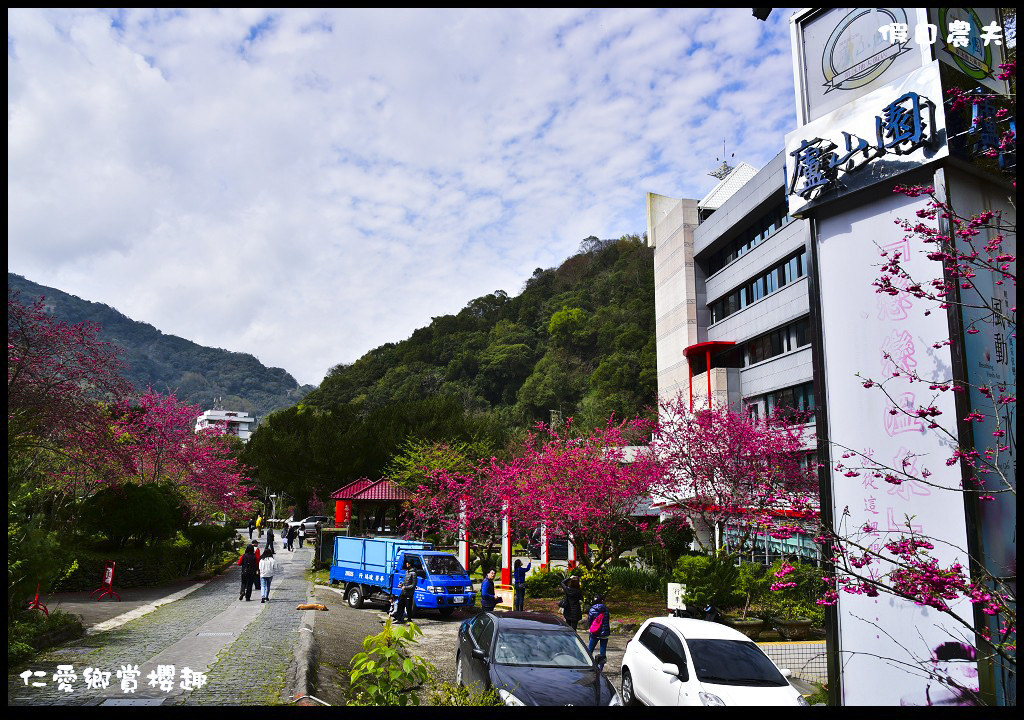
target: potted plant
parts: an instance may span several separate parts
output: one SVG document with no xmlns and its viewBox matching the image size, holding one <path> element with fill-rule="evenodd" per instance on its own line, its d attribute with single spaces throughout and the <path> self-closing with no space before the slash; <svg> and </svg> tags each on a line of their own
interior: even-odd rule
<svg viewBox="0 0 1024 720">
<path fill-rule="evenodd" d="M 760 601 L 767 589 L 766 575 L 764 566 L 756 563 L 744 563 L 740 566 L 736 586 L 744 599 L 743 609 L 739 617 L 733 615 L 724 617 L 722 622 L 741 632 L 752 640 L 757 640 L 765 625 L 764 619 L 748 614 L 752 604 Z"/>
</svg>

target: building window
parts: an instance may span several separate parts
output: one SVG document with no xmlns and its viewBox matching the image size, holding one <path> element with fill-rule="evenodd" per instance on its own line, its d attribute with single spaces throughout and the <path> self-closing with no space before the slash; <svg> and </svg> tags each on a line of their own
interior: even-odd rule
<svg viewBox="0 0 1024 720">
<path fill-rule="evenodd" d="M 775 415 L 786 417 L 794 422 L 809 423 L 815 421 L 815 406 L 813 382 L 807 382 L 799 385 L 781 389 L 759 396 L 744 399 L 747 405 L 765 403 L 765 415 Z"/>
<path fill-rule="evenodd" d="M 774 266 L 769 270 L 753 278 L 744 285 L 709 305 L 711 313 L 711 322 L 715 323 L 776 291 L 785 285 L 803 277 L 806 271 L 805 250 L 801 250 L 781 263 Z"/>
<path fill-rule="evenodd" d="M 739 258 L 772 236 L 788 224 L 792 219 L 788 214 L 788 203 L 783 201 L 755 220 L 725 246 L 709 257 L 708 264 L 708 275 L 713 274 Z"/>
</svg>

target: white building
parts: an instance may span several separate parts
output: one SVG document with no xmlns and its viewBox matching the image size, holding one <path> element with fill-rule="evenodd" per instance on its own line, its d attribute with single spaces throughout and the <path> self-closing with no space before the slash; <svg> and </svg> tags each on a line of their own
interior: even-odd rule
<svg viewBox="0 0 1024 720">
<path fill-rule="evenodd" d="M 220 410 L 206 410 L 196 420 L 195 429 L 196 433 L 203 428 L 218 425 L 223 425 L 227 434 L 236 436 L 244 442 L 248 440 L 256 426 L 256 418 L 244 412 Z"/>
<path fill-rule="evenodd" d="M 809 223 L 788 216 L 784 156 L 781 152 L 760 171 L 741 161 L 700 201 L 648 194 L 648 243 L 654 247 L 654 262 L 659 398 L 666 399 L 682 394 L 692 408 L 727 405 L 763 417 L 777 407 L 791 407 L 811 412 L 815 409 L 808 281 Z M 756 551 L 760 558 L 797 554 L 816 559 L 819 553 L 810 538 L 799 536 L 786 540 L 758 539 Z M 813 416 L 806 427 L 808 463 L 815 449 Z M 694 527 L 709 541 L 713 528 Z M 721 539 L 729 543 L 728 527 Z"/>
</svg>

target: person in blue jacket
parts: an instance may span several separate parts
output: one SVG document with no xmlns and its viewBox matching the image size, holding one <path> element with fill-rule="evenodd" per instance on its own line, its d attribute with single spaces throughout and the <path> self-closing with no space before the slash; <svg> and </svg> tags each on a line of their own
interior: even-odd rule
<svg viewBox="0 0 1024 720">
<path fill-rule="evenodd" d="M 588 651 L 592 654 L 596 645 L 600 642 L 600 653 L 597 658 L 598 669 L 603 669 L 606 655 L 608 640 L 610 633 L 610 612 L 604 602 L 604 594 L 597 594 L 588 613 L 588 625 L 590 633 Z"/>
<path fill-rule="evenodd" d="M 514 602 L 513 611 L 523 611 L 525 602 L 525 591 L 526 573 L 532 568 L 532 562 L 528 563 L 524 569 L 520 559 L 516 559 L 514 565 L 513 574 Z"/>
<path fill-rule="evenodd" d="M 496 571 L 492 569 L 487 572 L 481 587 L 481 606 L 484 611 L 490 611 L 494 609 L 498 601 L 495 592 L 495 587 L 494 582 Z"/>
</svg>

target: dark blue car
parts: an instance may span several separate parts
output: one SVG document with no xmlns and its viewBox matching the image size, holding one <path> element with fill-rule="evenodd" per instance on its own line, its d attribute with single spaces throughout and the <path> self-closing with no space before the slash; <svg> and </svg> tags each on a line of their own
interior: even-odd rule
<svg viewBox="0 0 1024 720">
<path fill-rule="evenodd" d="M 472 685 L 484 690 L 495 688 L 507 705 L 544 706 L 604 706 L 621 704 L 613 686 L 598 669 L 578 635 L 558 615 L 528 612 L 483 612 L 465 621 L 460 625 L 456 654 L 456 682 L 460 685 Z"/>
</svg>

